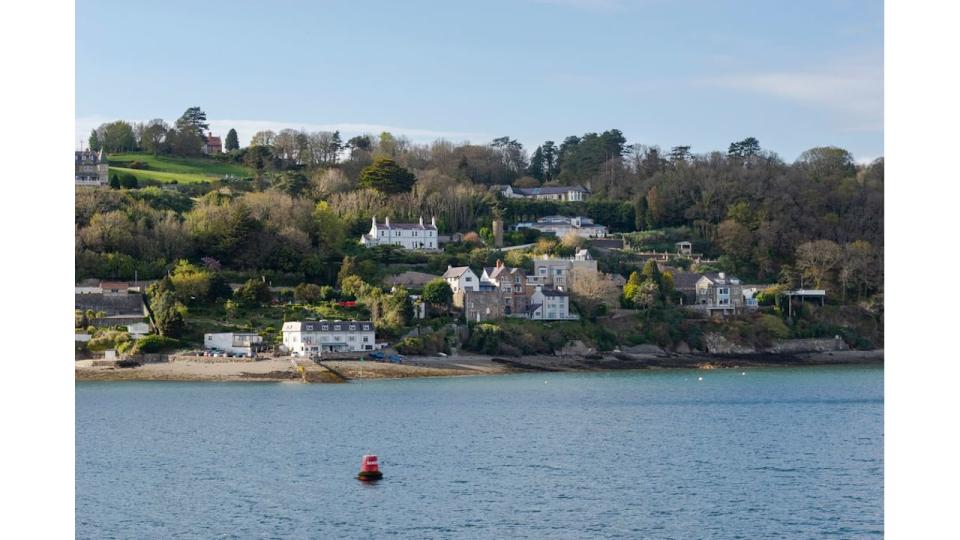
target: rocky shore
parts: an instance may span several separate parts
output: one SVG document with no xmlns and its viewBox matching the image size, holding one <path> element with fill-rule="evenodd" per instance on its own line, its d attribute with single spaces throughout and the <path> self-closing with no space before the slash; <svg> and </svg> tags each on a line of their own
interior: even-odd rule
<svg viewBox="0 0 960 540">
<path fill-rule="evenodd" d="M 598 354 L 569 354 L 557 356 L 535 356 L 503 357 L 475 355 L 408 357 L 403 364 L 347 360 L 325 361 L 320 364 L 284 357 L 263 360 L 213 363 L 185 361 L 147 363 L 126 367 L 80 360 L 75 363 L 75 378 L 79 381 L 177 381 L 290 382 L 333 383 L 364 379 L 385 379 L 487 375 L 527 372 L 563 372 L 662 369 L 711 369 L 757 367 L 789 367 L 858 364 L 883 364 L 883 350 L 858 351 L 852 350 L 797 352 L 759 352 L 716 354 L 683 354 L 667 353 L 654 347 Z"/>
</svg>

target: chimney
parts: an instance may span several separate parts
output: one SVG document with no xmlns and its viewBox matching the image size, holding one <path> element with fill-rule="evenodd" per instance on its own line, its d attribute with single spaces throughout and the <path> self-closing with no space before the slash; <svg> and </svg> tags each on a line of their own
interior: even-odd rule
<svg viewBox="0 0 960 540">
<path fill-rule="evenodd" d="M 390 226 L 390 219 L 391 218 L 387 217 L 385 219 L 385 225 L 388 229 Z"/>
<path fill-rule="evenodd" d="M 721 280 L 726 279 L 725 272 L 720 272 L 719 271 L 718 276 Z"/>
<path fill-rule="evenodd" d="M 503 261 L 499 259 L 496 262 L 496 267 L 498 268 L 503 266 Z"/>
<path fill-rule="evenodd" d="M 436 219 L 435 217 L 436 216 L 432 217 L 431 225 L 434 227 L 436 227 Z"/>
<path fill-rule="evenodd" d="M 376 228 L 377 225 L 376 216 L 373 216 L 372 219 L 372 227 L 375 228 Z"/>
<path fill-rule="evenodd" d="M 419 219 L 419 224 L 422 228 L 424 226 L 424 222 L 422 214 Z"/>
</svg>

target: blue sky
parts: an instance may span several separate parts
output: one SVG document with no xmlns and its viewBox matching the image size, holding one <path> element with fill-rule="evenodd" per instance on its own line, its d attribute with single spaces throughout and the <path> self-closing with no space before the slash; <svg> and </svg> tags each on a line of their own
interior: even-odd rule
<svg viewBox="0 0 960 540">
<path fill-rule="evenodd" d="M 482 143 L 507 134 L 533 150 L 540 142 L 612 128 L 622 129 L 630 143 L 691 146 L 694 152 L 725 150 L 729 143 L 752 135 L 789 162 L 812 146 L 835 145 L 849 149 L 860 162 L 883 155 L 883 13 L 880 1 L 806 0 L 802 2 L 739 1 L 629 0 L 345 1 L 224 2 L 76 0 L 76 109 L 78 140 L 99 123 L 115 119 L 142 121 L 158 117 L 172 121 L 191 105 L 204 108 L 216 134 L 236 127 L 243 145 L 258 128 L 339 129 L 347 135 L 386 129 L 423 143 L 437 138 Z"/>
</svg>

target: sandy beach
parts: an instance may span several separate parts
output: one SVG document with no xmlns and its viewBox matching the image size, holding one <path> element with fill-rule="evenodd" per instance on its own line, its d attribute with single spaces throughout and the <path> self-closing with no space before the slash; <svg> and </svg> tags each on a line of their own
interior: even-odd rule
<svg viewBox="0 0 960 540">
<path fill-rule="evenodd" d="M 883 363 L 883 350 L 869 351 L 844 351 L 795 354 L 711 355 L 613 354 L 595 355 L 498 357 L 479 355 L 408 357 L 403 364 L 367 361 L 331 360 L 318 364 L 301 359 L 292 360 L 288 357 L 272 358 L 257 361 L 208 363 L 185 361 L 150 363 L 135 367 L 95 366 L 91 360 L 75 361 L 75 378 L 79 381 L 213 381 L 236 382 L 292 381 L 334 383 L 360 379 L 384 379 L 492 375 L 522 372 L 583 371 L 601 371 L 631 369 L 713 369 L 751 367 L 786 367 L 847 364 Z"/>
</svg>

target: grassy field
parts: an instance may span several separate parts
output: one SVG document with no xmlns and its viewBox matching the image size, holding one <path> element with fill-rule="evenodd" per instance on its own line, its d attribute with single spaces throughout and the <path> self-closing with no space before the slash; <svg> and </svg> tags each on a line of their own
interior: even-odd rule
<svg viewBox="0 0 960 540">
<path fill-rule="evenodd" d="M 239 164 L 222 162 L 205 158 L 192 158 L 168 156 L 157 156 L 147 153 L 120 153 L 109 155 L 110 175 L 132 174 L 139 180 L 152 180 L 163 183 L 170 183 L 175 182 L 185 184 L 217 180 L 226 175 L 230 175 L 238 177 L 248 177 L 253 175 L 251 170 Z M 136 161 L 147 164 L 148 169 L 135 169 L 129 168 L 129 164 Z"/>
</svg>

